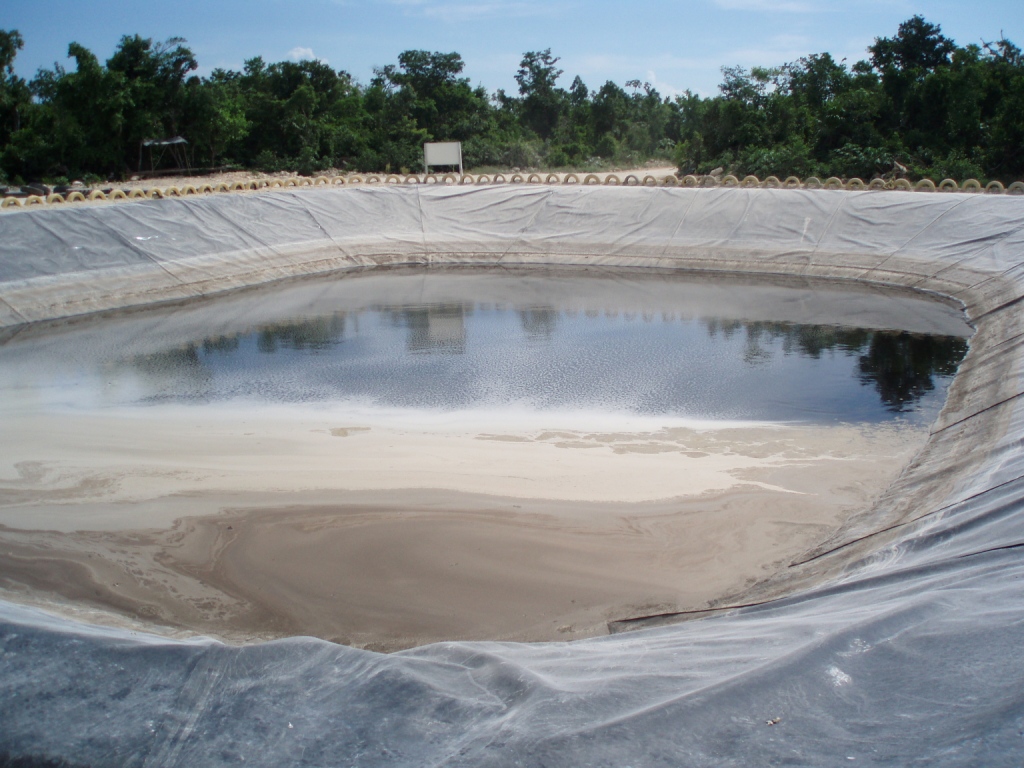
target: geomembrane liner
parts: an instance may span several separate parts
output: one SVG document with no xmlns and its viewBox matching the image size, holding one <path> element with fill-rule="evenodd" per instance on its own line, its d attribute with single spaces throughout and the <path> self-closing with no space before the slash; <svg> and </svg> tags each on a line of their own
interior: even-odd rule
<svg viewBox="0 0 1024 768">
<path fill-rule="evenodd" d="M 0 605 L 0 752 L 13 764 L 124 765 L 667 765 L 1019 765 L 1024 727 L 1024 593 L 1024 462 L 1021 395 L 1024 200 L 1011 197 L 799 190 L 483 187 L 330 189 L 132 203 L 83 209 L 17 211 L 0 219 L 0 338 L 20 333 L 17 324 L 194 297 L 282 278 L 343 269 L 404 265 L 650 267 L 857 280 L 929 291 L 962 303 L 977 330 L 926 446 L 879 502 L 773 580 L 753 587 L 738 607 L 722 606 L 700 620 L 659 626 L 639 621 L 637 631 L 566 643 L 439 643 L 385 656 L 302 637 L 237 648 L 202 639 L 182 641 L 90 625 L 11 603 Z"/>
</svg>

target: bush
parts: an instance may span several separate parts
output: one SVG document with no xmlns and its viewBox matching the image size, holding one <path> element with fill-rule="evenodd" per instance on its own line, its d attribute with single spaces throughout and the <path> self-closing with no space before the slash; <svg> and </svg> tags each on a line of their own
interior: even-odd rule
<svg viewBox="0 0 1024 768">
<path fill-rule="evenodd" d="M 304 176 L 312 176 L 328 168 L 331 164 L 327 159 L 319 157 L 314 148 L 308 146 L 303 148 L 299 156 L 291 165 L 293 170 Z"/>
<path fill-rule="evenodd" d="M 585 141 L 579 140 L 559 144 L 555 149 L 559 149 L 565 153 L 569 160 L 569 164 L 576 164 L 585 162 L 587 158 L 591 155 L 591 149 Z"/>
<path fill-rule="evenodd" d="M 385 166 L 378 153 L 372 149 L 368 148 L 364 148 L 354 159 L 352 164 L 357 172 L 366 173 L 377 171 Z"/>
<path fill-rule="evenodd" d="M 610 133 L 606 133 L 599 139 L 595 145 L 595 152 L 597 156 L 606 159 L 613 159 L 619 154 L 619 145 L 614 136 Z"/>
<path fill-rule="evenodd" d="M 538 142 L 523 140 L 518 140 L 510 143 L 501 154 L 501 164 L 511 167 L 528 168 L 541 166 L 542 159 Z"/>
<path fill-rule="evenodd" d="M 726 174 L 731 174 L 742 173 L 737 164 L 735 157 L 731 151 L 726 151 L 721 154 L 710 159 L 705 160 L 700 163 L 689 173 L 700 174 L 708 174 L 713 170 L 719 167 L 723 169 Z"/>
<path fill-rule="evenodd" d="M 737 165 L 737 170 L 744 175 L 752 174 L 762 179 L 772 176 L 783 178 L 791 175 L 801 177 L 812 175 L 818 170 L 812 158 L 810 149 L 802 139 L 798 137 L 785 144 L 779 144 L 769 148 L 751 148 L 742 154 Z"/>
<path fill-rule="evenodd" d="M 848 143 L 841 148 L 830 153 L 828 164 L 828 175 L 850 178 L 856 177 L 866 180 L 891 172 L 894 166 L 894 156 L 889 150 L 878 147 L 864 147 L 852 143 Z"/>
<path fill-rule="evenodd" d="M 634 150 L 627 150 L 625 151 L 620 151 L 616 158 L 616 164 L 621 166 L 630 167 L 636 167 L 642 164 L 644 157 L 642 154 Z"/>
<path fill-rule="evenodd" d="M 569 156 L 561 147 L 557 147 L 550 150 L 545 161 L 548 167 L 561 168 L 570 165 L 571 161 Z"/>
<path fill-rule="evenodd" d="M 412 144 L 405 141 L 386 141 L 375 151 L 376 161 L 372 166 L 369 162 L 364 162 L 360 170 L 364 172 L 382 172 L 387 168 L 397 169 L 403 167 L 414 168 L 418 172 L 422 170 L 423 164 L 422 144 Z M 373 156 L 369 153 L 361 153 L 362 159 L 369 161 Z"/>
<path fill-rule="evenodd" d="M 952 151 L 948 155 L 935 159 L 927 166 L 923 168 L 916 166 L 912 169 L 920 176 L 929 178 L 938 183 L 947 178 L 962 182 L 968 179 L 974 179 L 983 180 L 986 174 L 978 163 L 959 151 Z"/>
<path fill-rule="evenodd" d="M 473 136 L 463 142 L 463 162 L 465 168 L 477 168 L 485 166 L 495 166 L 501 164 L 502 158 L 502 147 L 494 141 L 483 137 Z"/>
<path fill-rule="evenodd" d="M 651 148 L 651 143 L 650 134 L 647 125 L 643 123 L 632 123 L 628 128 L 623 143 L 632 151 L 639 153 L 647 154 Z"/>
<path fill-rule="evenodd" d="M 675 145 L 673 158 L 681 174 L 690 174 L 698 172 L 705 159 L 706 152 L 702 133 L 696 132 L 689 139 L 679 142 Z"/>
<path fill-rule="evenodd" d="M 253 164 L 256 169 L 268 173 L 274 173 L 284 169 L 283 161 L 274 153 L 270 150 L 264 148 L 256 157 Z"/>
</svg>

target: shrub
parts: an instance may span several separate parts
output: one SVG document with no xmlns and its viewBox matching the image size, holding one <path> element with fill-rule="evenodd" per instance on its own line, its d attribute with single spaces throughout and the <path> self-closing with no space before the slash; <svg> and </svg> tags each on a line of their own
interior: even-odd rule
<svg viewBox="0 0 1024 768">
<path fill-rule="evenodd" d="M 538 142 L 523 140 L 514 140 L 507 145 L 501 155 L 501 164 L 511 167 L 527 168 L 540 166 L 542 159 Z"/>
<path fill-rule="evenodd" d="M 304 176 L 313 176 L 329 167 L 331 163 L 326 159 L 318 156 L 314 148 L 307 146 L 302 149 L 299 156 L 291 165 L 293 170 Z"/>
<path fill-rule="evenodd" d="M 930 164 L 923 168 L 914 167 L 920 176 L 929 178 L 938 183 L 943 179 L 950 178 L 960 182 L 970 179 L 976 179 L 983 180 L 986 174 L 978 163 L 960 151 L 953 151 L 943 157 L 934 158 Z"/>
<path fill-rule="evenodd" d="M 606 159 L 613 159 L 619 154 L 619 145 L 614 136 L 610 133 L 605 133 L 597 142 L 594 149 L 597 156 Z"/>
<path fill-rule="evenodd" d="M 676 143 L 674 150 L 674 160 L 681 174 L 689 174 L 698 172 L 705 161 L 706 151 L 702 134 L 696 131 L 689 139 Z"/>
<path fill-rule="evenodd" d="M 891 172 L 894 166 L 894 156 L 889 150 L 879 147 L 865 147 L 851 143 L 847 143 L 841 148 L 830 153 L 828 164 L 828 175 L 850 178 L 856 177 L 866 180 Z"/>
<path fill-rule="evenodd" d="M 372 149 L 368 148 L 364 148 L 353 160 L 352 165 L 357 172 L 364 173 L 377 171 L 385 166 L 378 153 Z"/>
<path fill-rule="evenodd" d="M 750 148 L 742 154 L 736 168 L 742 174 L 752 174 L 762 179 L 772 175 L 782 178 L 792 175 L 803 177 L 816 173 L 816 165 L 812 159 L 810 149 L 801 138 L 797 137 L 786 143 L 776 145 L 770 148 Z"/>
<path fill-rule="evenodd" d="M 503 147 L 493 140 L 478 136 L 472 136 L 463 143 L 463 162 L 465 168 L 477 168 L 485 166 L 495 166 L 501 164 Z"/>
<path fill-rule="evenodd" d="M 631 150 L 638 153 L 648 153 L 651 147 L 651 143 L 650 134 L 647 125 L 643 123 L 634 123 L 628 126 L 623 143 Z"/>
<path fill-rule="evenodd" d="M 256 169 L 266 172 L 271 173 L 277 172 L 283 170 L 283 162 L 270 149 L 263 149 L 256 157 L 253 163 Z"/>
<path fill-rule="evenodd" d="M 591 154 L 591 149 L 584 140 L 578 140 L 561 144 L 557 148 L 562 150 L 568 157 L 570 163 L 583 163 Z"/>
<path fill-rule="evenodd" d="M 569 156 L 561 147 L 557 147 L 548 152 L 546 163 L 549 167 L 555 167 L 557 168 L 569 166 L 571 161 Z"/>
</svg>

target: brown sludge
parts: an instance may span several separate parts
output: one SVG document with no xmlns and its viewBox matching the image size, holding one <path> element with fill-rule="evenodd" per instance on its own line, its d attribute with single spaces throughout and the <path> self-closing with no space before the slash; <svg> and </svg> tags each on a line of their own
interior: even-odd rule
<svg viewBox="0 0 1024 768">
<path fill-rule="evenodd" d="M 608 622 L 643 614 L 701 609 L 728 602 L 729 597 L 776 572 L 831 533 L 852 511 L 865 508 L 890 484 L 924 440 L 924 431 L 890 426 L 744 429 L 704 432 L 671 429 L 660 435 L 578 435 L 431 437 L 453 467 L 447 488 L 297 488 L 252 494 L 250 482 L 234 477 L 230 487 L 165 488 L 148 501 L 130 500 L 135 526 L 103 522 L 119 501 L 116 488 L 129 487 L 135 498 L 143 485 L 137 468 L 111 481 L 110 488 L 80 487 L 64 476 L 53 481 L 55 498 L 26 507 L 24 493 L 42 494 L 46 473 L 23 467 L 20 483 L 6 483 L 1 505 L 19 524 L 0 529 L 0 585 L 12 598 L 58 610 L 84 605 L 115 612 L 102 620 L 195 631 L 235 642 L 303 634 L 387 652 L 439 640 L 565 640 L 607 633 Z M 576 455 L 603 456 L 624 469 L 619 500 L 548 499 L 542 486 L 532 498 L 473 492 L 492 472 L 495 481 L 533 472 L 529 461 L 552 463 L 551 456 L 564 456 L 572 464 Z M 686 494 L 688 471 L 706 461 L 731 462 L 729 487 Z M 70 511 L 95 530 L 30 530 L 29 519 L 53 519 Z M 376 429 L 362 432 L 321 431 L 340 446 L 371 439 L 395 442 Z M 672 499 L 643 498 L 642 486 L 649 481 L 658 488 L 671 482 L 674 462 L 680 495 Z M 188 477 L 184 457 L 163 456 L 164 476 Z M 104 514 L 89 521 L 90 503 Z"/>
</svg>

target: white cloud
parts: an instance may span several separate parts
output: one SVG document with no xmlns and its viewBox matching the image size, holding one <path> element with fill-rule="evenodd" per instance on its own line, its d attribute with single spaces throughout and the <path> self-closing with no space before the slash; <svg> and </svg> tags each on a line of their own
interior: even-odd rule
<svg viewBox="0 0 1024 768">
<path fill-rule="evenodd" d="M 306 60 L 307 61 L 320 61 L 325 64 L 328 64 L 327 60 L 316 56 L 312 48 L 301 46 L 297 46 L 289 51 L 287 55 L 293 61 L 297 62 Z"/>
<path fill-rule="evenodd" d="M 646 80 L 660 93 L 662 97 L 666 97 L 673 98 L 684 93 L 685 88 L 680 88 L 659 79 L 654 70 L 648 70 Z"/>
</svg>

